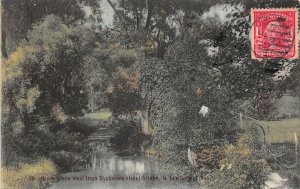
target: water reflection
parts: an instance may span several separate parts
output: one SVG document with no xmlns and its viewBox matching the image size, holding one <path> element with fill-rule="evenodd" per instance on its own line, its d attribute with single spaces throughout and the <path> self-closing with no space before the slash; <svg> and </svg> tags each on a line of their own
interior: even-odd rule
<svg viewBox="0 0 300 189">
<path fill-rule="evenodd" d="M 158 167 L 151 158 L 145 157 L 136 157 L 130 156 L 124 157 L 120 157 L 112 153 L 101 153 L 93 156 L 91 165 L 92 164 L 91 168 L 85 171 L 76 172 L 72 172 L 61 175 L 65 177 L 70 177 L 70 181 L 65 181 L 57 182 L 48 189 L 115 189 L 143 189 L 141 188 L 150 189 L 195 189 L 200 187 L 195 183 L 189 183 L 181 181 L 170 180 L 167 173 Z M 81 178 L 81 180 L 76 180 L 76 178 Z"/>
</svg>

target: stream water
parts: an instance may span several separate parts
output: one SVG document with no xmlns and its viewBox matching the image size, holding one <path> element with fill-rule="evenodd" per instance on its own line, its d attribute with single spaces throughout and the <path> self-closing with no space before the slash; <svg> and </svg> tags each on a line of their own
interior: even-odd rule
<svg viewBox="0 0 300 189">
<path fill-rule="evenodd" d="M 92 159 L 92 165 L 90 169 L 83 171 L 71 172 L 60 175 L 61 178 L 59 182 L 54 183 L 49 189 L 144 189 L 198 189 L 199 185 L 195 182 L 189 182 L 183 181 L 181 177 L 169 174 L 156 165 L 153 159 L 148 157 L 142 156 L 135 157 L 131 156 L 120 157 L 112 153 L 105 153 L 94 155 Z"/>
</svg>

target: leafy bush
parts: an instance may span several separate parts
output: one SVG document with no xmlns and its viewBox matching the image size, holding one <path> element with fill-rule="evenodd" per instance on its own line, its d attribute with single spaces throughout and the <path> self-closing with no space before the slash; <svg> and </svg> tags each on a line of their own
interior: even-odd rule
<svg viewBox="0 0 300 189">
<path fill-rule="evenodd" d="M 226 147 L 224 151 L 225 158 L 220 162 L 220 169 L 212 171 L 206 178 L 208 182 L 204 184 L 217 188 L 238 189 L 243 188 L 252 189 L 261 188 L 266 180 L 268 175 L 271 171 L 270 167 L 265 160 L 257 154 L 253 152 L 249 145 L 250 139 L 246 137 L 241 137 L 236 145 L 231 144 Z"/>
<path fill-rule="evenodd" d="M 50 155 L 54 162 L 60 169 L 60 171 L 67 172 L 67 171 L 71 171 L 73 166 L 77 164 L 78 162 L 82 162 L 83 160 L 82 156 L 79 154 L 73 153 L 75 152 L 70 152 L 62 150 L 63 151 L 54 152 L 50 154 Z"/>
<path fill-rule="evenodd" d="M 220 167 L 220 162 L 224 157 L 225 153 L 224 152 L 224 148 L 222 147 L 217 146 L 213 146 L 211 147 L 202 149 L 201 151 L 197 152 L 197 157 L 196 161 L 198 166 L 200 167 L 204 167 L 212 169 L 219 169 Z"/>
<path fill-rule="evenodd" d="M 294 188 L 299 188 L 300 186 L 300 181 L 299 170 L 297 174 L 297 172 L 290 173 L 289 177 L 288 177 L 290 180 L 291 186 Z"/>
<path fill-rule="evenodd" d="M 136 121 L 134 121 L 120 120 L 118 123 L 118 125 L 122 126 L 120 128 L 116 135 L 111 140 L 112 146 L 113 144 L 114 149 L 123 151 L 121 150 L 140 151 L 141 149 L 141 147 L 146 136 L 146 135 L 142 133 L 141 128 Z"/>
</svg>

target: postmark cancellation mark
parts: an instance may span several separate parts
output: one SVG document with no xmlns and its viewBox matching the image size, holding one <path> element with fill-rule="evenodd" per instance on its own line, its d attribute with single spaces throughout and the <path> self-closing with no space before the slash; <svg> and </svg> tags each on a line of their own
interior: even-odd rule
<svg viewBox="0 0 300 189">
<path fill-rule="evenodd" d="M 252 50 L 251 55 L 252 59 L 257 59 L 259 60 L 268 58 L 269 59 L 279 58 L 292 59 L 298 58 L 298 9 L 251 9 L 251 24 L 252 24 L 250 37 Z"/>
</svg>

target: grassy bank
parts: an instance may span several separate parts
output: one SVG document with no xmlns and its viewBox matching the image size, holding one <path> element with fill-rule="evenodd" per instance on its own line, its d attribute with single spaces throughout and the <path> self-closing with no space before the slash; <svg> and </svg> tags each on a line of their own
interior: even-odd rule
<svg viewBox="0 0 300 189">
<path fill-rule="evenodd" d="M 83 118 L 89 119 L 100 120 L 110 118 L 112 115 L 112 113 L 107 111 L 100 111 L 102 112 L 97 112 L 85 114 Z"/>
<path fill-rule="evenodd" d="M 296 118 L 292 119 L 286 119 L 278 121 L 264 121 L 259 123 L 264 129 L 266 132 L 266 139 L 268 143 L 280 142 L 289 141 L 294 141 L 295 139 L 294 133 L 296 133 L 299 138 L 300 134 L 300 118 Z"/>
<path fill-rule="evenodd" d="M 3 167 L 1 168 L 2 176 L 2 187 L 5 189 L 39 189 L 44 188 L 52 183 L 49 181 L 40 181 L 41 176 L 47 177 L 51 177 L 56 175 L 57 173 L 54 163 L 48 160 L 41 160 L 37 162 L 32 164 L 24 164 L 19 167 L 21 168 L 15 169 Z"/>
</svg>

